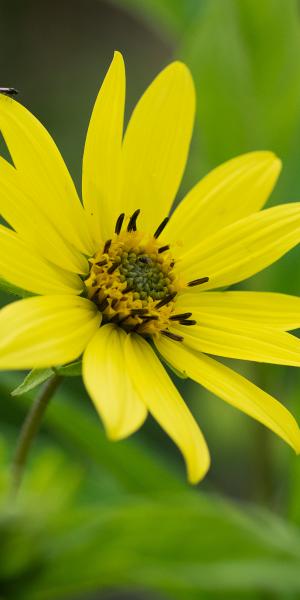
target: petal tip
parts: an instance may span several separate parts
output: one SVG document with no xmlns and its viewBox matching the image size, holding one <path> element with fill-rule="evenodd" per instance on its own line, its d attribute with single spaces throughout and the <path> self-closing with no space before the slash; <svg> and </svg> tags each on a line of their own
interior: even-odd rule
<svg viewBox="0 0 300 600">
<path fill-rule="evenodd" d="M 297 437 L 294 441 L 292 445 L 292 447 L 294 451 L 297 456 L 300 455 L 300 430 L 298 427 L 298 433 Z"/>
<path fill-rule="evenodd" d="M 263 153 L 266 159 L 266 162 L 269 163 L 271 169 L 275 171 L 275 172 L 279 174 L 282 168 L 282 162 L 281 160 L 274 152 L 270 151 L 265 151 Z"/>
<path fill-rule="evenodd" d="M 124 59 L 122 54 L 119 50 L 115 50 L 113 56 L 112 62 L 116 62 L 117 63 L 121 66 L 124 66 Z"/>
<path fill-rule="evenodd" d="M 282 160 L 274 154 L 273 157 L 273 163 L 276 168 L 278 172 L 278 175 L 281 172 L 282 168 Z"/>
<path fill-rule="evenodd" d="M 254 150 L 256 151 L 251 151 L 241 155 L 235 158 L 243 158 L 243 156 L 245 160 L 249 160 L 256 159 L 260 162 L 274 165 L 275 164 L 279 167 L 281 168 L 282 164 L 282 162 L 280 158 L 272 151 L 268 150 Z"/>
<path fill-rule="evenodd" d="M 196 485 L 200 483 L 205 477 L 210 468 L 211 462 L 210 456 L 208 452 L 205 458 L 205 462 L 204 462 L 200 465 L 199 465 L 197 469 L 189 469 L 187 474 L 188 482 L 192 485 Z"/>
<path fill-rule="evenodd" d="M 175 60 L 165 67 L 162 72 L 176 74 L 176 76 L 180 76 L 183 80 L 190 82 L 194 89 L 194 82 L 193 77 L 191 71 L 187 65 L 183 62 L 179 60 Z"/>
<path fill-rule="evenodd" d="M 184 90 L 185 95 L 185 102 L 190 105 L 191 115 L 193 115 L 193 120 L 194 120 L 196 101 L 196 92 L 194 80 L 191 72 L 188 66 L 183 62 L 178 60 L 171 63 L 160 73 L 168 76 L 174 81 L 176 86 L 182 91 Z"/>
<path fill-rule="evenodd" d="M 121 435 L 123 434 L 116 430 L 111 430 L 106 427 L 105 428 L 106 437 L 107 437 L 109 441 L 114 442 L 121 441 L 119 440 L 125 439 L 123 438 L 127 436 Z"/>
<path fill-rule="evenodd" d="M 139 423 L 123 424 L 125 423 L 112 424 L 105 421 L 102 416 L 103 425 L 107 439 L 111 442 L 118 442 L 124 440 L 129 437 L 133 434 L 140 428 L 143 423 L 145 419 L 144 417 L 141 418 Z"/>
</svg>

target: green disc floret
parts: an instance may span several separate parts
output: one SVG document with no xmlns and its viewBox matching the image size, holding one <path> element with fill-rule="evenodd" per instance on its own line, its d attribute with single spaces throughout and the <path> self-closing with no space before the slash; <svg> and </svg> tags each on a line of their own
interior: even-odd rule
<svg viewBox="0 0 300 600">
<path fill-rule="evenodd" d="M 162 272 L 161 263 L 154 259 L 156 258 L 145 253 L 138 254 L 134 252 L 124 252 L 121 257 L 121 261 L 119 267 L 120 278 L 126 280 L 128 286 L 138 293 L 141 299 L 145 299 L 151 296 L 154 300 L 163 298 L 168 293 L 169 289 L 170 279 Z"/>
</svg>

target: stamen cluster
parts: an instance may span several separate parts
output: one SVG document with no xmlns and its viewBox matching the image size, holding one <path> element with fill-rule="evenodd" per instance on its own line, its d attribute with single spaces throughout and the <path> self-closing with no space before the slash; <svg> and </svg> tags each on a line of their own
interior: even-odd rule
<svg viewBox="0 0 300 600">
<path fill-rule="evenodd" d="M 152 237 L 137 230 L 136 222 L 140 211 L 136 210 L 129 219 L 126 231 L 121 231 L 125 216 L 123 212 L 116 221 L 114 238 L 106 241 L 104 245 L 94 257 L 90 259 L 91 266 L 89 275 L 85 282 L 87 296 L 96 303 L 102 314 L 102 323 L 114 322 L 127 331 L 135 331 L 145 336 L 161 333 L 180 342 L 183 338 L 168 330 L 174 320 L 184 325 L 193 325 L 197 322 L 190 320 L 191 313 L 185 313 L 177 316 L 174 312 L 175 304 L 174 300 L 178 292 L 188 285 L 196 285 L 196 281 L 187 284 L 181 280 L 175 268 L 175 261 L 171 255 L 169 245 L 159 246 L 158 238 L 169 220 L 165 218 Z"/>
</svg>

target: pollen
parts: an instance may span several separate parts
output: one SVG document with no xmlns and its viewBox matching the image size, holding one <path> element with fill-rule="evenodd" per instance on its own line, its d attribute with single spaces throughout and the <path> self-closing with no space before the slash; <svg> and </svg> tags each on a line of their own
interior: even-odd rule
<svg viewBox="0 0 300 600">
<path fill-rule="evenodd" d="M 137 221 L 140 211 L 136 210 L 128 221 L 126 229 L 122 231 L 122 227 L 125 220 L 124 212 L 118 217 L 113 237 L 104 242 L 98 252 L 90 260 L 90 271 L 85 283 L 87 297 L 95 303 L 102 314 L 102 323 L 112 322 L 120 326 L 127 332 L 134 331 L 145 337 L 161 334 L 168 336 L 173 339 L 181 342 L 183 338 L 169 331 L 169 327 L 176 321 L 185 325 L 192 325 L 197 322 L 189 319 L 192 313 L 176 314 L 175 307 L 176 297 L 178 293 L 189 285 L 181 279 L 176 269 L 176 264 L 169 245 L 160 245 L 158 238 L 169 220 L 165 218 L 153 235 L 148 234 L 137 230 Z"/>
</svg>

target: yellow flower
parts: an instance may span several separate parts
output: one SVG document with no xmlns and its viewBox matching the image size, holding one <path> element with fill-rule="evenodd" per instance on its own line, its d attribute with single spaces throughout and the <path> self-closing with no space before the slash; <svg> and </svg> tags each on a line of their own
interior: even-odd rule
<svg viewBox="0 0 300 600">
<path fill-rule="evenodd" d="M 7 281 L 36 295 L 10 304 L 1 313 L 0 367 L 6 369 L 23 369 L 55 366 L 75 360 L 83 354 L 83 380 L 111 439 L 124 438 L 140 427 L 149 411 L 179 447 L 186 461 L 189 480 L 194 484 L 204 476 L 209 466 L 209 452 L 198 426 L 160 362 L 159 355 L 170 365 L 273 430 L 299 453 L 300 449 L 300 431 L 292 415 L 276 400 L 238 374 L 205 354 L 300 366 L 300 340 L 286 332 L 300 326 L 300 299 L 282 294 L 232 291 L 214 291 L 245 279 L 276 261 L 300 240 L 300 203 L 293 203 L 260 211 L 275 184 L 281 163 L 271 152 L 253 152 L 233 159 L 212 171 L 189 192 L 168 221 L 168 215 L 181 180 L 187 157 L 194 119 L 195 101 L 193 82 L 186 66 L 179 62 L 172 63 L 158 75 L 136 106 L 123 139 L 125 76 L 122 56 L 116 52 L 97 99 L 88 130 L 83 159 L 83 207 L 60 154 L 46 130 L 25 108 L 10 98 L 0 95 L 0 126 L 14 164 L 0 159 L 1 213 L 12 229 L 0 226 L 0 275 Z"/>
</svg>

